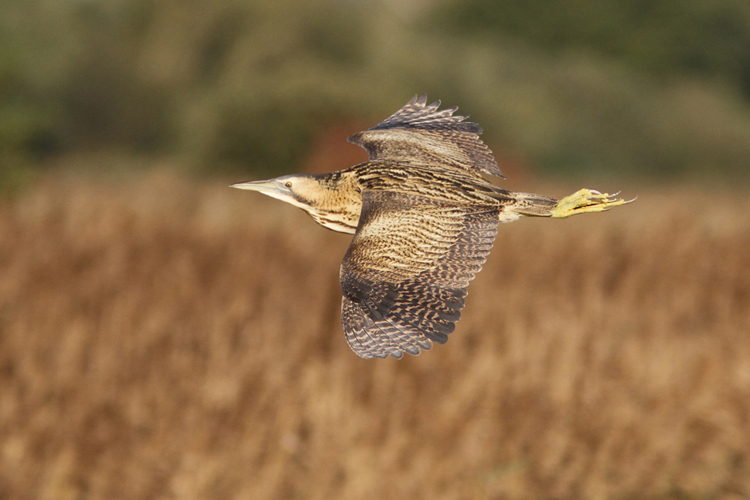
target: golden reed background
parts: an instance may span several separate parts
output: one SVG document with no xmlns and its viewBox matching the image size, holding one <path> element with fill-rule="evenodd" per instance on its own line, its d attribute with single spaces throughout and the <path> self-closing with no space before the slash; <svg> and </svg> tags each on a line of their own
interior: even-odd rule
<svg viewBox="0 0 750 500">
<path fill-rule="evenodd" d="M 750 199 L 741 194 L 639 191 L 638 203 L 608 213 L 560 221 L 526 219 L 501 228 L 492 256 L 471 287 L 467 309 L 447 345 L 405 360 L 360 360 L 348 349 L 339 326 L 338 266 L 350 238 L 321 229 L 297 209 L 219 185 L 196 185 L 162 173 L 139 181 L 104 182 L 52 179 L 0 208 L 0 499 L 750 499 Z M 567 194 L 567 189 L 547 189 L 553 196 Z"/>
</svg>

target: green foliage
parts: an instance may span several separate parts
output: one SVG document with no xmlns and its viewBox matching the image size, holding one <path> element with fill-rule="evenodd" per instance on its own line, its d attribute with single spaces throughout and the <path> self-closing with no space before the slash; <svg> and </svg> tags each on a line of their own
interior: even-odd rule
<svg viewBox="0 0 750 500">
<path fill-rule="evenodd" d="M 214 143 L 213 158 L 217 163 L 224 163 L 240 164 L 244 162 L 257 166 L 258 171 L 267 171 L 295 165 L 300 161 L 309 142 L 311 132 L 315 126 L 306 110 L 287 106 L 282 102 L 273 102 L 254 107 L 244 104 L 224 106 L 219 112 L 220 119 L 217 138 Z"/>
<path fill-rule="evenodd" d="M 31 0 L 27 2 L 3 2 L 0 6 L 0 141 L 0 191 L 12 190 L 32 175 L 31 168 L 42 160 L 52 155 L 84 149 L 115 147 L 138 150 L 153 150 L 165 143 L 171 131 L 165 122 L 167 103 L 158 90 L 140 81 L 134 69 L 134 45 L 139 35 L 125 14 L 131 12 L 120 6 L 95 2 L 54 2 L 42 0 Z"/>
<path fill-rule="evenodd" d="M 101 1 L 9 0 L 0 3 L 0 166 L 0 184 L 54 155 L 99 149 L 174 156 L 200 173 L 239 168 L 260 175 L 297 169 L 315 137 L 338 120 L 377 124 L 418 92 L 457 106 L 485 128 L 484 138 L 504 164 L 510 161 L 549 174 L 699 176 L 746 177 L 750 146 L 750 7 L 742 0 L 698 1 L 504 1 L 474 0 L 402 5 L 382 0 L 343 2 L 336 0 L 254 2 L 226 0 L 188 2 L 140 0 Z"/>
<path fill-rule="evenodd" d="M 700 0 L 637 0 L 625 2 L 618 0 L 539 0 L 532 2 L 521 0 L 469 0 L 451 3 L 436 14 L 440 26 L 463 35 L 481 33 L 494 37 L 505 38 L 512 37 L 533 44 L 553 53 L 571 50 L 588 50 L 621 61 L 630 66 L 663 75 L 681 73 L 720 76 L 736 82 L 750 98 L 750 4 L 743 0 L 718 0 L 707 2 Z"/>
</svg>

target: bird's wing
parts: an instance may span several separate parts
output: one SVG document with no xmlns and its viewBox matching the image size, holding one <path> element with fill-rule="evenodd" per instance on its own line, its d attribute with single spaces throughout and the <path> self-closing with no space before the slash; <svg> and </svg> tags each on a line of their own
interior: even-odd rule
<svg viewBox="0 0 750 500">
<path fill-rule="evenodd" d="M 426 95 L 411 99 L 406 105 L 384 121 L 372 128 L 349 137 L 348 141 L 366 149 L 371 160 L 416 161 L 454 166 L 476 174 L 482 172 L 502 177 L 501 173 L 490 149 L 479 139 L 482 129 L 478 124 L 465 121 L 465 116 L 453 115 L 457 107 L 439 110 L 440 100 L 426 106 Z"/>
<path fill-rule="evenodd" d="M 342 323 L 350 346 L 360 356 L 366 358 L 393 356 L 400 359 L 404 352 L 415 354 L 432 346 L 432 342 L 445 343 L 460 315 L 469 282 L 481 268 L 492 246 L 497 231 L 499 207 L 448 206 L 443 202 L 416 195 L 384 191 L 365 191 L 359 226 L 341 265 L 342 307 Z"/>
</svg>

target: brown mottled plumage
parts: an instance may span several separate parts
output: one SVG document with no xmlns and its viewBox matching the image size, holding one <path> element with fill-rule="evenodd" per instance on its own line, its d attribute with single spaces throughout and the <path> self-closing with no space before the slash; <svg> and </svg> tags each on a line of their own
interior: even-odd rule
<svg viewBox="0 0 750 500">
<path fill-rule="evenodd" d="M 438 110 L 440 101 L 427 105 L 425 95 L 414 98 L 396 113 L 371 129 L 352 135 L 348 140 L 368 150 L 369 161 L 342 171 L 315 175 L 289 175 L 269 180 L 235 184 L 237 188 L 258 191 L 304 209 L 321 225 L 336 231 L 355 234 L 341 266 L 342 322 L 347 340 L 355 353 L 366 358 L 393 356 L 399 358 L 406 352 L 415 355 L 437 343 L 446 342 L 460 316 L 469 282 L 481 268 L 493 244 L 499 222 L 509 222 L 523 215 L 563 218 L 580 213 L 602 211 L 625 202 L 608 195 L 585 189 L 561 200 L 542 195 L 510 192 L 496 187 L 482 178 L 481 173 L 502 176 L 490 150 L 479 138 L 482 131 L 479 126 L 454 113 L 457 108 Z"/>
</svg>

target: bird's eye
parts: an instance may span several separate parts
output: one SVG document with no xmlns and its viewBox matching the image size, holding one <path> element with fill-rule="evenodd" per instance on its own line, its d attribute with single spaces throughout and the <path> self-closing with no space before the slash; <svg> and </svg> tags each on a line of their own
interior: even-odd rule
<svg viewBox="0 0 750 500">
<path fill-rule="evenodd" d="M 285 184 L 285 185 L 287 188 L 291 188 L 292 187 L 292 183 L 291 181 L 287 181 Z"/>
</svg>

